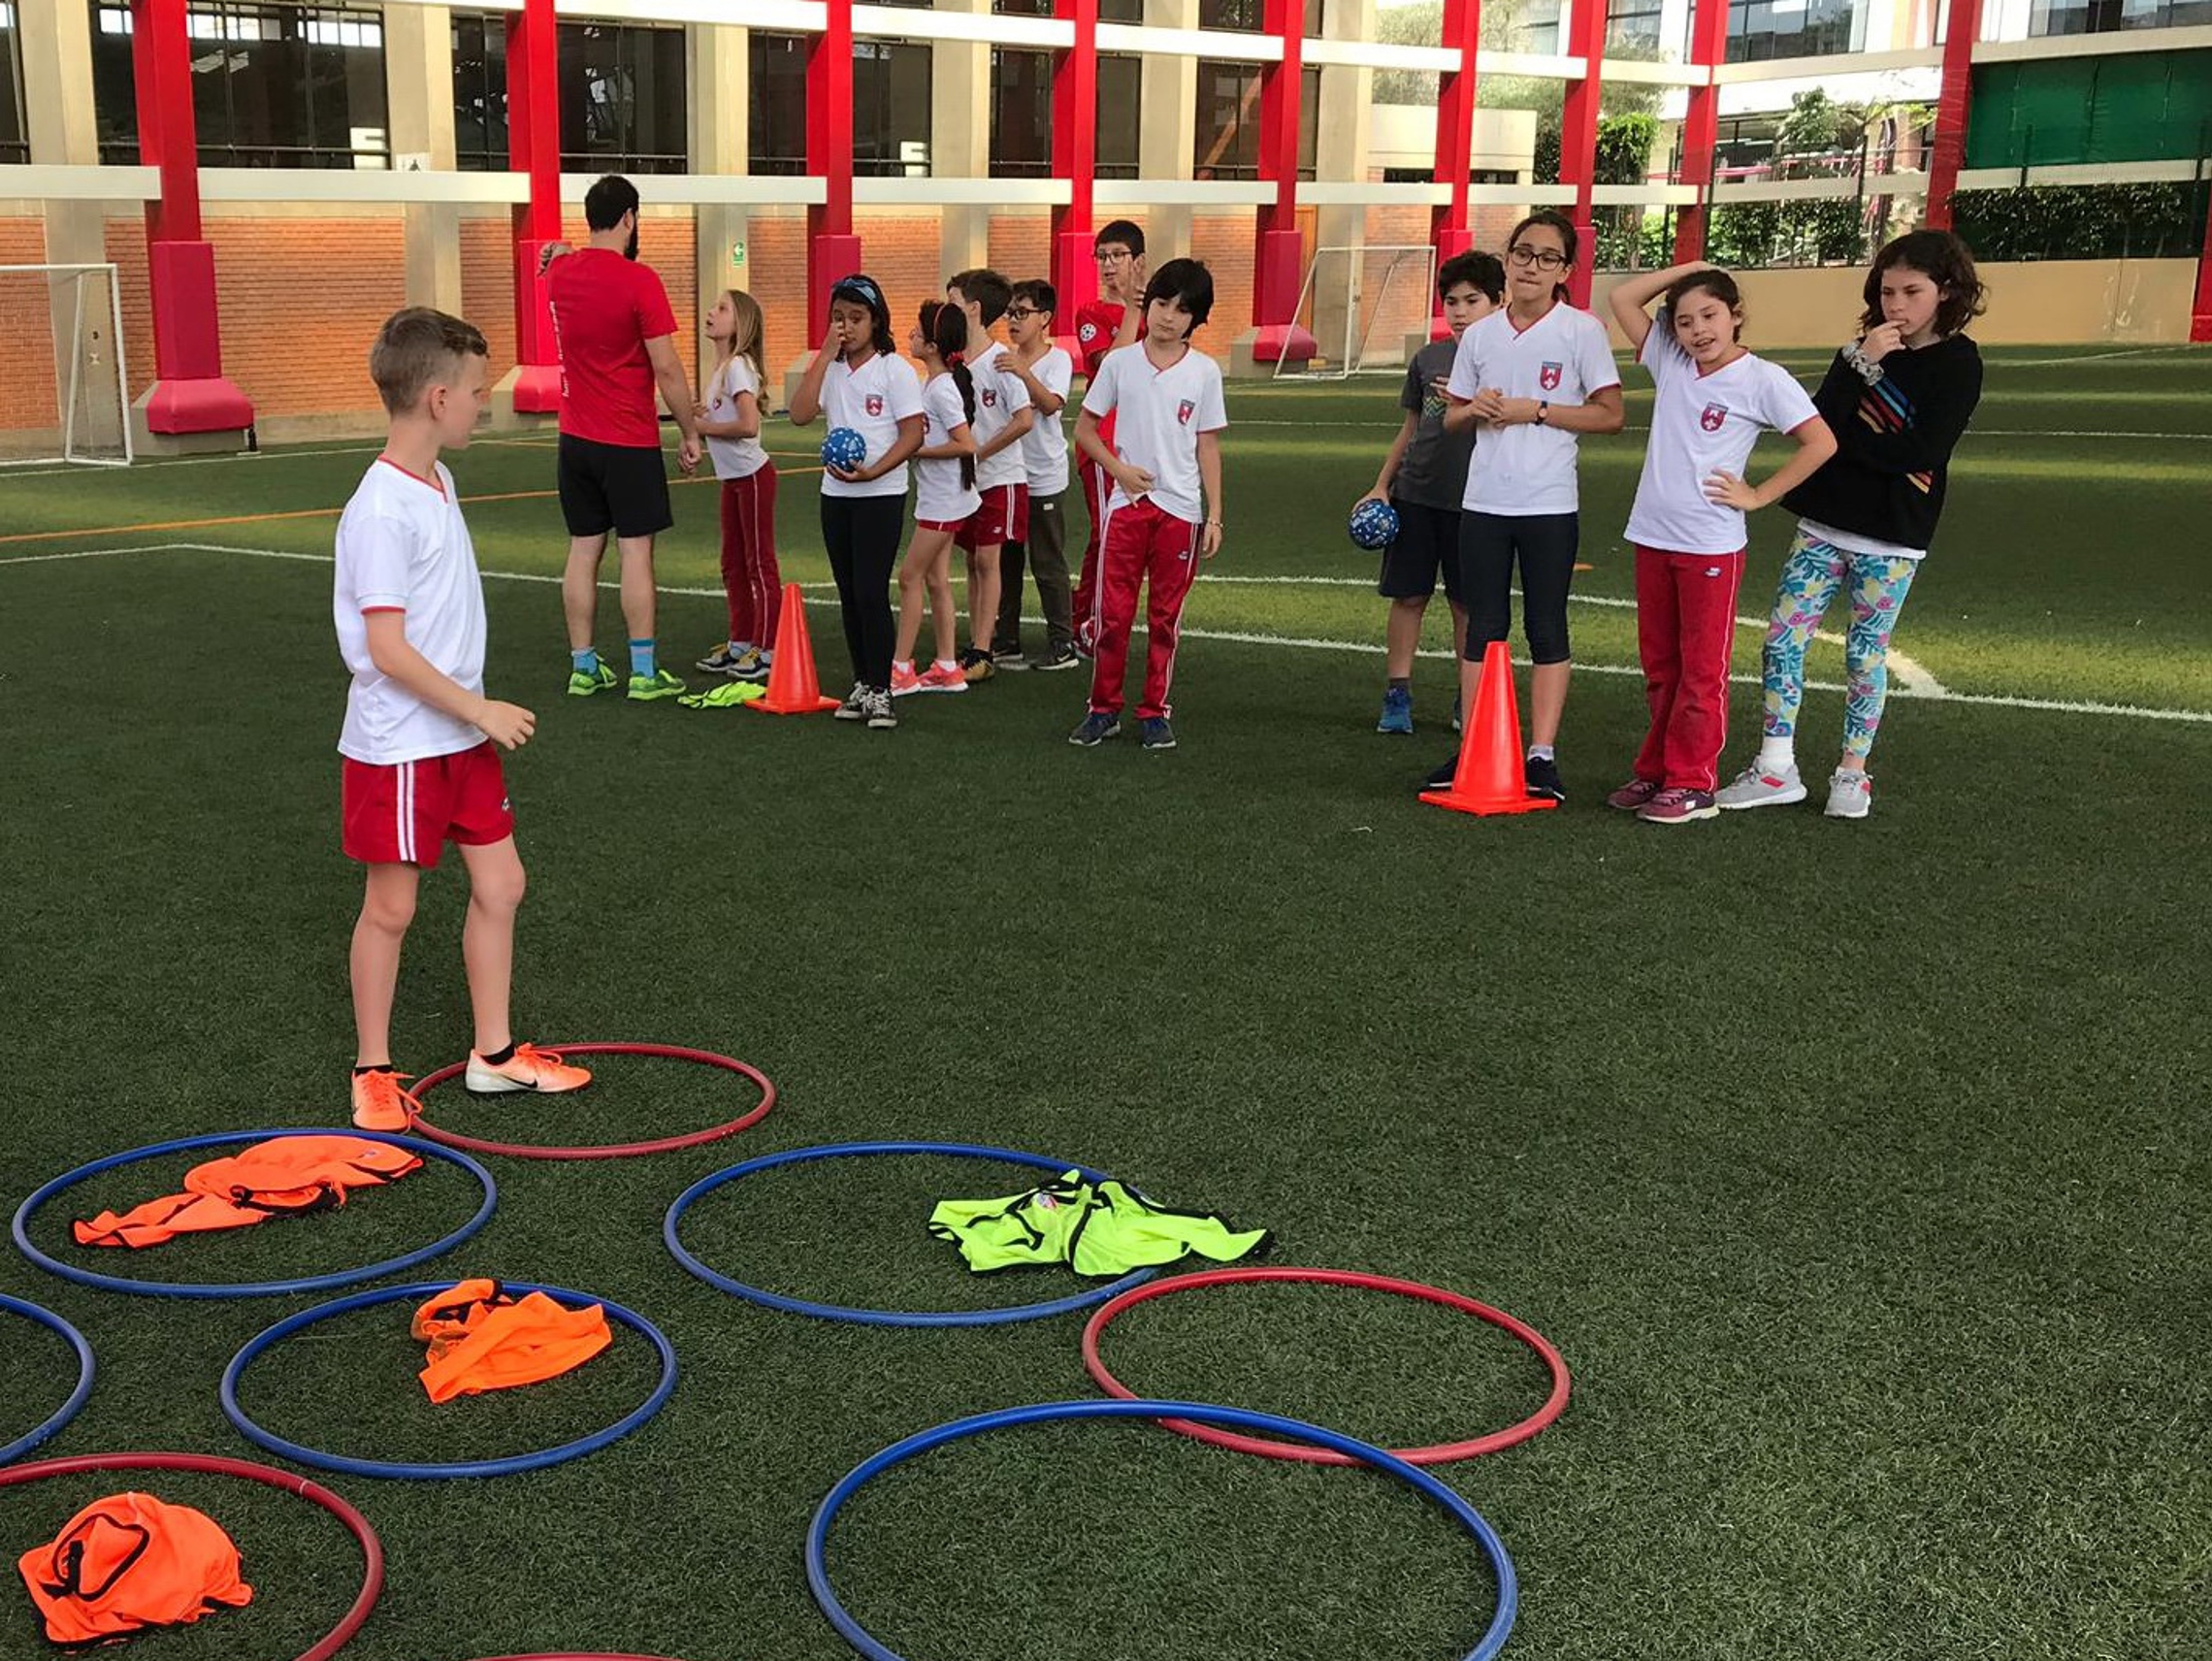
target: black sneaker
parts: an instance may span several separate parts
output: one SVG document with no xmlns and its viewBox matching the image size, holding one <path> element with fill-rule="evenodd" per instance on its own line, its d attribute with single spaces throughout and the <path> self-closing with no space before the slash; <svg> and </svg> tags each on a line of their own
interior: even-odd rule
<svg viewBox="0 0 2212 1661">
<path fill-rule="evenodd" d="M 1122 730 L 1117 716 L 1108 712 L 1091 711 L 1070 734 L 1068 742 L 1077 747 L 1094 747 L 1104 741 L 1117 737 Z"/>
<path fill-rule="evenodd" d="M 869 689 L 862 683 L 857 681 L 834 711 L 834 719 L 849 721 L 863 720 L 867 713 L 865 700 Z"/>
<path fill-rule="evenodd" d="M 1524 767 L 1524 776 L 1527 794 L 1530 798 L 1546 798 L 1562 803 L 1567 800 L 1558 768 L 1554 760 L 1533 756 L 1527 757 Z"/>
<path fill-rule="evenodd" d="M 1164 715 L 1146 719 L 1141 723 L 1140 745 L 1144 750 L 1169 750 L 1177 747 L 1177 739 L 1169 720 Z"/>
<path fill-rule="evenodd" d="M 1024 671 L 1031 667 L 1019 641 L 1007 642 L 994 643 L 990 655 L 995 668 L 1001 670 Z"/>
<path fill-rule="evenodd" d="M 862 704 L 867 727 L 872 730 L 889 730 L 897 728 L 898 720 L 890 693 L 886 690 L 869 688 L 864 692 Z"/>
<path fill-rule="evenodd" d="M 1081 659 L 1072 643 L 1063 642 L 1049 648 L 1043 656 L 1033 661 L 1029 667 L 1040 672 L 1052 672 L 1072 669 L 1079 666 Z"/>
<path fill-rule="evenodd" d="M 1419 788 L 1423 792 L 1450 790 L 1455 781 L 1459 758 L 1455 755 L 1426 775 Z"/>
</svg>

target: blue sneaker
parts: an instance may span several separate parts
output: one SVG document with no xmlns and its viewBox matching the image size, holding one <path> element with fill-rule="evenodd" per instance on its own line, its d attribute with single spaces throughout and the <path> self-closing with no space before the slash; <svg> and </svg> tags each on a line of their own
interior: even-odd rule
<svg viewBox="0 0 2212 1661">
<path fill-rule="evenodd" d="M 1121 727 L 1118 717 L 1110 712 L 1090 711 L 1069 737 L 1069 743 L 1079 747 L 1093 747 L 1120 734 Z"/>
<path fill-rule="evenodd" d="M 1412 699 L 1409 689 L 1390 687 L 1385 690 L 1381 716 L 1376 727 L 1377 733 L 1394 734 L 1412 734 L 1415 731 L 1412 713 Z"/>
<path fill-rule="evenodd" d="M 1140 745 L 1145 750 L 1169 750 L 1177 747 L 1177 740 L 1169 720 L 1163 716 L 1144 719 L 1141 728 Z"/>
</svg>

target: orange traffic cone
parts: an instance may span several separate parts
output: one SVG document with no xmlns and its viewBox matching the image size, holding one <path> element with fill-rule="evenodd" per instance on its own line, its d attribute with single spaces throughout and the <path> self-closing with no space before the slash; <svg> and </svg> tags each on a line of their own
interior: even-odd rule
<svg viewBox="0 0 2212 1661">
<path fill-rule="evenodd" d="M 782 715 L 810 713 L 838 708 L 838 700 L 821 695 L 800 585 L 795 581 L 784 586 L 776 648 L 765 696 L 743 707 Z"/>
<path fill-rule="evenodd" d="M 1556 807 L 1555 799 L 1527 795 L 1515 690 L 1509 648 L 1503 640 L 1490 642 L 1485 651 L 1474 707 L 1467 722 L 1453 784 L 1447 790 L 1422 792 L 1419 800 L 1462 812 L 1479 815 L 1521 813 Z"/>
</svg>

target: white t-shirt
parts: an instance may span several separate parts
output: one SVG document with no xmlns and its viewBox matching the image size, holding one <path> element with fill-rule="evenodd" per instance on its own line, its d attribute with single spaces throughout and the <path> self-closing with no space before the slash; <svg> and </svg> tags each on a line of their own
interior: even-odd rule
<svg viewBox="0 0 2212 1661">
<path fill-rule="evenodd" d="M 1068 444 L 1064 424 L 1065 401 L 1072 383 L 1073 360 L 1063 348 L 1054 346 L 1029 368 L 1029 375 L 1063 400 L 1062 409 L 1051 414 L 1038 407 L 1034 423 L 1020 444 L 1029 492 L 1034 496 L 1056 494 L 1065 490 L 1069 484 Z"/>
<path fill-rule="evenodd" d="M 369 468 L 342 514 L 336 533 L 334 617 L 342 657 L 352 675 L 339 746 L 342 754 L 368 765 L 390 765 L 471 750 L 486 740 L 479 729 L 424 703 L 376 668 L 370 655 L 365 609 L 396 608 L 405 612 L 405 638 L 434 667 L 471 692 L 482 693 L 486 634 L 482 588 L 472 540 L 449 471 L 439 463 L 436 486 L 380 458 Z"/>
<path fill-rule="evenodd" d="M 874 465 L 896 444 L 900 421 L 923 414 L 921 379 L 911 364 L 900 356 L 878 352 L 856 370 L 842 360 L 831 363 L 825 376 L 822 403 L 829 428 L 853 428 L 866 440 L 866 465 Z M 820 492 L 826 496 L 855 498 L 904 496 L 908 486 L 908 467 L 904 464 L 872 481 L 857 485 L 825 473 Z"/>
<path fill-rule="evenodd" d="M 1453 398 L 1468 401 L 1484 388 L 1497 388 L 1507 396 L 1569 406 L 1587 404 L 1595 393 L 1620 384 L 1604 326 L 1592 314 L 1561 303 L 1524 330 L 1515 328 L 1507 309 L 1479 319 L 1461 335 L 1448 387 Z M 1480 432 L 1462 504 L 1467 510 L 1521 516 L 1577 512 L 1578 506 L 1578 434 L 1534 422 Z"/>
<path fill-rule="evenodd" d="M 1734 554 L 1745 548 L 1746 533 L 1743 511 L 1707 498 L 1704 481 L 1720 470 L 1740 477 L 1762 430 L 1788 432 L 1818 415 L 1810 397 L 1789 372 L 1747 351 L 1717 370 L 1703 374 L 1662 321 L 1652 325 L 1639 357 L 1657 386 L 1648 448 L 1625 535 L 1636 546 L 1694 554 Z"/>
<path fill-rule="evenodd" d="M 1088 388 L 1082 408 L 1098 417 L 1115 414 L 1115 450 L 1120 460 L 1152 473 L 1155 483 L 1150 499 L 1162 510 L 1194 525 L 1206 518 L 1197 457 L 1197 436 L 1226 427 L 1220 369 L 1212 358 L 1192 347 L 1170 369 L 1155 369 L 1141 342 L 1109 352 Z M 1129 505 L 1129 499 L 1117 483 L 1109 498 L 1109 507 Z"/>
<path fill-rule="evenodd" d="M 1018 376 L 1003 368 L 1001 361 L 1009 348 L 993 341 L 969 363 L 977 407 L 974 428 L 979 450 L 1002 433 L 1018 412 L 1031 407 L 1026 388 Z M 978 461 L 977 485 L 983 489 L 1025 483 L 1026 473 L 1022 440 L 1018 440 L 989 457 Z"/>
<path fill-rule="evenodd" d="M 980 506 L 979 491 L 961 483 L 961 465 L 959 459 L 924 459 L 914 462 L 917 485 L 915 512 L 917 520 L 940 524 L 957 523 L 972 515 Z M 955 377 L 949 373 L 928 377 L 923 388 L 924 448 L 932 448 L 946 443 L 956 428 L 970 426 Z"/>
<path fill-rule="evenodd" d="M 1798 530 L 1809 539 L 1824 542 L 1847 552 L 1870 557 L 1918 561 L 1925 558 L 1927 551 L 1889 542 L 1854 532 L 1841 531 L 1807 518 L 1800 518 Z"/>
<path fill-rule="evenodd" d="M 735 419 L 739 396 L 750 393 L 760 403 L 760 382 L 748 358 L 737 353 L 713 375 L 707 390 L 708 420 L 720 422 Z M 706 441 L 716 476 L 724 480 L 749 477 L 766 464 L 768 459 L 758 435 L 746 440 L 709 437 Z"/>
</svg>

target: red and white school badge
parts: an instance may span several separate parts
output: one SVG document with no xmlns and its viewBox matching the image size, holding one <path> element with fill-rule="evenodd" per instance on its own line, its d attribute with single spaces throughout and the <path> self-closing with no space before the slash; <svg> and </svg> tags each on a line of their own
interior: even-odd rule
<svg viewBox="0 0 2212 1661">
<path fill-rule="evenodd" d="M 1177 418 L 1180 424 L 1187 426 L 1195 410 L 1194 401 L 1186 398 L 1179 403 Z"/>
<path fill-rule="evenodd" d="M 994 389 L 986 388 L 981 391 L 981 403 L 988 407 L 995 407 L 997 401 L 997 395 Z"/>
<path fill-rule="evenodd" d="M 885 403 L 883 396 L 879 394 L 867 394 L 864 399 L 864 408 L 867 415 L 872 418 L 880 417 L 884 414 Z"/>
<path fill-rule="evenodd" d="M 1729 412 L 1726 407 L 1716 404 L 1706 406 L 1701 415 L 1701 425 L 1704 431 L 1709 433 L 1718 432 L 1724 424 Z"/>
<path fill-rule="evenodd" d="M 1545 362 L 1541 365 L 1540 377 L 1540 387 L 1546 392 L 1557 390 L 1561 384 L 1563 375 L 1563 364 L 1556 362 Z"/>
</svg>

